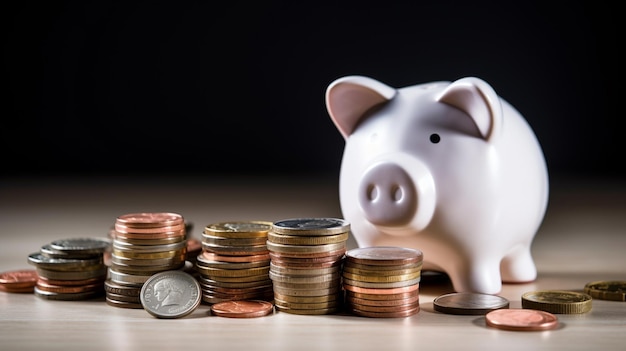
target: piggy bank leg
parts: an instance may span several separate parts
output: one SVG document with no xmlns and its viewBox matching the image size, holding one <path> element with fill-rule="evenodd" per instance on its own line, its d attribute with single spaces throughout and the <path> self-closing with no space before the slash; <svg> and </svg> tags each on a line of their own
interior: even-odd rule
<svg viewBox="0 0 626 351">
<path fill-rule="evenodd" d="M 518 247 L 518 248 L 503 258 L 501 265 L 502 282 L 513 283 L 517 283 L 535 281 L 537 274 L 536 267 L 532 258 L 529 247 Z"/>
<path fill-rule="evenodd" d="M 487 294 L 495 294 L 501 292 L 502 283 L 498 261 L 484 261 L 482 262 L 466 262 L 464 266 L 459 269 L 453 270 L 448 270 L 448 274 L 452 282 L 454 288 L 456 292 L 473 292 Z"/>
</svg>

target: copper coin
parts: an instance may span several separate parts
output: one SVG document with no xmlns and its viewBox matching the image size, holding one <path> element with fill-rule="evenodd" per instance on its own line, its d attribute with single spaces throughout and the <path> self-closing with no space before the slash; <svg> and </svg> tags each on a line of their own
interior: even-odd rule
<svg viewBox="0 0 626 351">
<path fill-rule="evenodd" d="M 357 298 L 350 295 L 346 295 L 345 298 L 346 302 L 354 305 L 367 306 L 395 306 L 406 305 L 418 302 L 419 300 L 419 295 L 415 295 L 404 298 L 392 300 L 376 300 Z"/>
<path fill-rule="evenodd" d="M 0 273 L 0 287 L 7 289 L 4 291 L 9 291 L 13 289 L 33 289 L 36 284 L 38 277 L 36 270 L 32 269 L 25 269 L 19 270 L 8 271 Z"/>
<path fill-rule="evenodd" d="M 558 325 L 558 318 L 553 314 L 542 310 L 526 309 L 498 309 L 490 312 L 485 315 L 486 325 L 492 327 L 505 330 L 520 331 L 537 331 L 555 329 Z"/>
<path fill-rule="evenodd" d="M 372 265 L 400 265 L 421 262 L 423 258 L 423 254 L 420 250 L 401 247 L 383 246 L 377 247 L 368 247 L 352 249 L 346 252 L 346 261 L 349 262 Z"/>
<path fill-rule="evenodd" d="M 204 251 L 201 255 L 204 260 L 208 261 L 231 262 L 249 262 L 266 261 L 270 259 L 270 255 L 266 252 L 258 254 L 252 254 L 236 256 L 226 255 L 222 255 L 208 251 Z"/>
<path fill-rule="evenodd" d="M 63 286 L 67 286 L 86 285 L 94 284 L 100 282 L 104 279 L 104 276 L 94 278 L 79 280 L 66 280 L 62 279 L 60 280 L 50 279 L 40 276 L 37 283 L 41 282 L 43 284 Z"/>
<path fill-rule="evenodd" d="M 271 314 L 273 311 L 274 305 L 268 301 L 256 300 L 241 300 L 237 301 L 227 301 L 214 304 L 210 307 L 212 314 L 223 317 L 236 318 L 251 318 L 265 316 Z"/>
<path fill-rule="evenodd" d="M 155 227 L 170 226 L 184 223 L 184 219 L 179 213 L 155 212 L 151 213 L 147 212 L 148 213 L 131 213 L 122 215 L 116 218 L 116 223 L 119 224 L 130 227 L 140 227 L 144 228 L 149 227 Z"/>
</svg>

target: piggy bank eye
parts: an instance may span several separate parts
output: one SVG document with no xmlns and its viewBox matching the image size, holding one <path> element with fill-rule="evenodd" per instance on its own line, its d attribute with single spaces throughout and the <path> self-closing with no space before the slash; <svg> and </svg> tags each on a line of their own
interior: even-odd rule
<svg viewBox="0 0 626 351">
<path fill-rule="evenodd" d="M 441 139 L 439 135 L 436 133 L 434 133 L 430 135 L 430 141 L 434 144 L 439 143 Z"/>
</svg>

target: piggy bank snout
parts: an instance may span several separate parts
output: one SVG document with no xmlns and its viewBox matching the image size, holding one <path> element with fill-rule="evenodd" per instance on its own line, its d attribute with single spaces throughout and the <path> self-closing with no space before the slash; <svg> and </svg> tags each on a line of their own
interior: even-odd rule
<svg viewBox="0 0 626 351">
<path fill-rule="evenodd" d="M 370 223 L 380 227 L 391 228 L 422 227 L 430 221 L 434 207 L 434 187 L 430 174 L 420 175 L 411 174 L 405 167 L 393 162 L 380 162 L 367 169 L 361 178 L 358 187 L 358 202 L 365 218 Z M 431 181 L 420 181 L 419 177 L 431 180 Z"/>
</svg>

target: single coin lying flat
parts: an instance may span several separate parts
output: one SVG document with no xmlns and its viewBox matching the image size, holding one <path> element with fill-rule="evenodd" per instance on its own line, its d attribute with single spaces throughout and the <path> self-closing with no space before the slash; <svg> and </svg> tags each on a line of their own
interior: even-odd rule
<svg viewBox="0 0 626 351">
<path fill-rule="evenodd" d="M 497 309 L 509 308 L 509 301 L 502 297 L 495 295 L 467 292 L 458 292 L 441 295 L 433 300 L 433 306 L 436 311 L 449 314 L 466 315 L 483 315 Z"/>
</svg>

